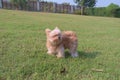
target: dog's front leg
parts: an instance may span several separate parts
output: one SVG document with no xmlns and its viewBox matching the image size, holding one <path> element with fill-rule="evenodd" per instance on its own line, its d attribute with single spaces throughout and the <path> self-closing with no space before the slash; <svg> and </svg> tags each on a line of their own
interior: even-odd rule
<svg viewBox="0 0 120 80">
<path fill-rule="evenodd" d="M 55 53 L 52 48 L 53 47 L 49 47 L 47 53 L 50 55 L 54 55 Z"/>
<path fill-rule="evenodd" d="M 64 52 L 64 48 L 65 47 L 61 46 L 57 49 L 57 55 L 55 55 L 59 58 L 64 58 L 65 56 Z"/>
</svg>

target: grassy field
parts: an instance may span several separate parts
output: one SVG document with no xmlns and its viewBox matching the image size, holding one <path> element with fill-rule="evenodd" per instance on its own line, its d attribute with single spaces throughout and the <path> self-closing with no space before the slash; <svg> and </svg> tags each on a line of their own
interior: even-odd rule
<svg viewBox="0 0 120 80">
<path fill-rule="evenodd" d="M 120 18 L 95 17 L 64 14 L 56 14 L 48 13 L 32 12 L 18 11 L 6 10 L 2 10 L 1 8 L 0 13 L 0 80 L 120 80 Z M 47 51 L 45 44 L 46 40 L 46 36 L 44 30 L 47 28 L 54 29 L 55 26 L 57 26 L 62 30 L 72 30 L 76 32 L 78 36 L 79 45 L 78 47 L 79 57 L 77 58 L 73 58 L 69 55 L 67 51 L 66 52 L 66 58 L 60 59 L 56 58 L 55 56 L 51 56 L 46 53 Z"/>
</svg>

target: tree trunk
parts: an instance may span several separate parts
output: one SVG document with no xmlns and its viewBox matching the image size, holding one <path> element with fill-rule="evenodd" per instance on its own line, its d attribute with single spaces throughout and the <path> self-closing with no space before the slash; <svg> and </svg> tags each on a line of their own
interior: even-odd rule
<svg viewBox="0 0 120 80">
<path fill-rule="evenodd" d="M 37 0 L 37 11 L 40 11 L 40 0 Z"/>
<path fill-rule="evenodd" d="M 81 6 L 81 15 L 84 15 L 84 8 L 85 7 Z"/>
<path fill-rule="evenodd" d="M 3 8 L 3 0 L 0 0 L 0 8 Z"/>
<path fill-rule="evenodd" d="M 84 15 L 84 6 L 81 6 L 81 15 Z"/>
<path fill-rule="evenodd" d="M 31 10 L 30 4 L 30 0 L 28 0 L 27 3 L 27 10 Z"/>
</svg>

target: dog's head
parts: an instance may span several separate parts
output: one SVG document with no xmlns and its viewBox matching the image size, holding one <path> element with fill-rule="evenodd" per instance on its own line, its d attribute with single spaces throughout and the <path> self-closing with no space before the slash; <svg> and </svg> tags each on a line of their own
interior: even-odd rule
<svg viewBox="0 0 120 80">
<path fill-rule="evenodd" d="M 45 30 L 47 37 L 47 38 L 51 44 L 55 45 L 59 44 L 62 40 L 62 37 L 60 29 L 56 27 L 54 30 L 47 29 Z"/>
</svg>

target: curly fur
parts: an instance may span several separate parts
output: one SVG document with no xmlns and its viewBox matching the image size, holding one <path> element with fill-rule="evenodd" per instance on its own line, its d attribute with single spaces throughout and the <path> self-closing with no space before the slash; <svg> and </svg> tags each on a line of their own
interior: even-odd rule
<svg viewBox="0 0 120 80">
<path fill-rule="evenodd" d="M 47 38 L 46 42 L 46 46 L 48 50 L 48 52 L 47 53 L 51 55 L 56 55 L 59 59 L 61 57 L 65 57 L 64 50 L 67 49 L 68 49 L 72 57 L 77 57 L 78 55 L 77 50 L 78 42 L 77 37 L 75 32 L 71 31 L 67 31 L 61 32 L 59 28 L 56 27 L 54 30 L 47 29 L 45 30 Z"/>
</svg>

